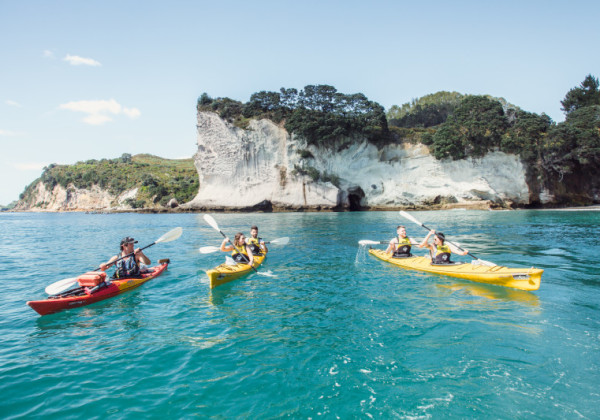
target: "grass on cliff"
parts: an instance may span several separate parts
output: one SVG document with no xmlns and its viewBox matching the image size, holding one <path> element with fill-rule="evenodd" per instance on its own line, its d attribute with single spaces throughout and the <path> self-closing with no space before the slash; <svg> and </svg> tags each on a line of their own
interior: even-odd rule
<svg viewBox="0 0 600 420">
<path fill-rule="evenodd" d="M 120 158 L 82 161 L 72 165 L 62 165 L 52 164 L 45 168 L 40 178 L 34 181 L 21 195 L 20 199 L 26 201 L 32 197 L 35 185 L 42 181 L 48 190 L 52 190 L 56 185 L 60 185 L 68 190 L 71 186 L 81 189 L 90 189 L 94 186 L 107 190 L 115 196 L 134 188 L 138 188 L 137 196 L 125 202 L 134 208 L 152 207 L 156 205 L 164 205 L 172 198 L 176 198 L 180 204 L 189 201 L 197 194 L 199 186 L 198 175 L 192 159 L 166 159 L 146 154 L 135 155 L 123 154 Z"/>
</svg>

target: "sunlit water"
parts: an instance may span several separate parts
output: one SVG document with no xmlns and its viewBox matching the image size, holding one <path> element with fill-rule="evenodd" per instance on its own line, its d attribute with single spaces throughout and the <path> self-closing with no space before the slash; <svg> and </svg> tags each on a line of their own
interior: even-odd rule
<svg viewBox="0 0 600 420">
<path fill-rule="evenodd" d="M 195 214 L 140 215 L 128 214 L 0 214 L 0 297 L 0 418 L 185 418 L 196 417 L 237 418 L 382 418 L 474 417 L 505 418 L 600 418 L 600 343 L 599 212 L 533 211 L 495 212 L 473 211 L 412 212 L 425 225 L 439 229 L 481 258 L 509 266 L 545 268 L 539 292 L 525 292 L 400 269 L 370 257 L 356 245 L 359 239 L 390 240 L 397 224 L 406 224 L 410 236 L 420 239 L 426 232 L 393 212 L 338 213 L 213 214 L 223 231 L 230 236 L 256 223 L 265 239 L 290 236 L 288 247 L 272 247 L 263 269 L 278 275 L 274 278 L 254 274 L 210 291 L 204 271 L 224 261 L 224 253 L 200 255 L 199 246 L 219 245 L 222 237 Z M 145 252 L 154 261 L 168 256 L 172 262 L 167 273 L 129 293 L 90 306 L 42 317 L 25 305 L 26 300 L 43 298 L 46 284 L 90 270 L 116 253 L 122 236 L 134 236 L 143 247 L 178 225 L 185 231 L 179 240 L 156 245 Z"/>
</svg>

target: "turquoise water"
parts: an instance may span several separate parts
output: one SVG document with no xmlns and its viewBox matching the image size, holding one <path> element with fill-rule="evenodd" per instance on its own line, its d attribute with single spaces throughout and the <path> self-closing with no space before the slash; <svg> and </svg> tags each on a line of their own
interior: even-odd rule
<svg viewBox="0 0 600 420">
<path fill-rule="evenodd" d="M 534 211 L 495 212 L 473 211 L 411 212 L 427 226 L 441 230 L 480 257 L 504 265 L 545 268 L 540 291 L 526 292 L 399 269 L 359 252 L 358 239 L 390 240 L 397 224 L 406 224 L 410 237 L 423 238 L 423 229 L 401 218 L 396 212 L 240 214 L 213 214 L 223 231 L 231 235 L 256 223 L 265 239 L 290 236 L 288 247 L 272 247 L 262 271 L 270 271 L 278 277 L 251 275 L 210 291 L 204 271 L 224 261 L 224 254 L 199 255 L 198 246 L 219 245 L 221 237 L 196 214 L 139 215 L 129 214 L 0 214 L 0 277 L 2 281 L 0 315 L 0 417 L 89 418 L 335 418 L 442 418 L 600 418 L 600 285 L 597 241 L 600 212 Z M 129 293 L 86 307 L 40 317 L 24 301 L 43 298 L 46 284 L 92 269 L 117 252 L 120 238 L 129 234 L 145 246 L 178 225 L 185 231 L 179 240 L 156 245 L 145 252 L 154 261 L 168 256 L 172 262 L 167 273 Z"/>
</svg>

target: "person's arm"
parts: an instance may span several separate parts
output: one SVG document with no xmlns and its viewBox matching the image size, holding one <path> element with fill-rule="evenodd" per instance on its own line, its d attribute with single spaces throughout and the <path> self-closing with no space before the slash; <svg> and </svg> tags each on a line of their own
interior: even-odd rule
<svg viewBox="0 0 600 420">
<path fill-rule="evenodd" d="M 220 250 L 224 252 L 228 252 L 233 250 L 233 247 L 230 245 L 225 245 L 229 242 L 229 238 L 226 237 L 223 241 L 220 247 Z"/>
<path fill-rule="evenodd" d="M 431 248 L 430 244 L 428 244 L 428 241 L 431 236 L 431 235 L 435 233 L 435 231 L 431 230 L 423 240 L 418 246 L 420 248 L 425 248 L 423 247 Z"/>
<path fill-rule="evenodd" d="M 119 258 L 118 256 L 113 256 L 108 262 L 100 264 L 100 269 L 101 271 L 105 271 L 113 265 L 113 262 Z"/>
<path fill-rule="evenodd" d="M 396 237 L 395 239 L 394 237 L 391 241 L 390 239 L 389 245 L 385 252 L 388 254 L 389 254 L 393 253 L 395 249 L 395 245 L 397 241 Z"/>
<path fill-rule="evenodd" d="M 144 264 L 148 265 L 152 262 L 151 261 L 143 252 L 140 248 L 139 248 L 134 251 L 136 261 L 139 265 L 140 262 Z"/>
<path fill-rule="evenodd" d="M 263 249 L 264 253 L 268 252 L 268 249 L 266 245 L 264 240 L 261 239 L 260 242 L 260 247 Z"/>
</svg>

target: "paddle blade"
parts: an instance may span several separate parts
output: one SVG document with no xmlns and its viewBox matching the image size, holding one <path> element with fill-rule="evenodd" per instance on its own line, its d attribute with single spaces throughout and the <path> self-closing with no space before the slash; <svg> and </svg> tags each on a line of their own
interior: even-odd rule
<svg viewBox="0 0 600 420">
<path fill-rule="evenodd" d="M 362 246 L 371 245 L 377 245 L 381 243 L 378 241 L 367 240 L 365 239 L 366 240 L 361 240 L 357 243 Z"/>
<path fill-rule="evenodd" d="M 289 243 L 290 238 L 288 237 L 282 237 L 268 242 L 271 244 L 286 245 Z"/>
<path fill-rule="evenodd" d="M 211 246 L 207 246 L 199 248 L 199 252 L 203 254 L 207 254 L 216 252 L 220 250 L 220 248 L 219 247 Z"/>
<path fill-rule="evenodd" d="M 45 288 L 45 292 L 49 295 L 53 295 L 58 294 L 69 289 L 77 283 L 77 278 L 68 278 L 56 282 L 50 285 Z"/>
<path fill-rule="evenodd" d="M 206 222 L 214 229 L 220 232 L 220 229 L 216 221 L 213 217 L 208 214 L 205 214 L 203 217 Z"/>
<path fill-rule="evenodd" d="M 177 227 L 168 232 L 155 241 L 155 243 L 169 242 L 178 239 L 182 234 L 182 229 L 181 227 Z"/>
<path fill-rule="evenodd" d="M 399 212 L 401 216 L 413 222 L 414 223 L 419 225 L 422 226 L 422 223 L 415 218 L 411 215 L 404 211 L 401 211 Z"/>
</svg>

